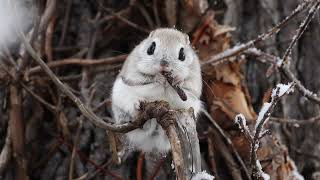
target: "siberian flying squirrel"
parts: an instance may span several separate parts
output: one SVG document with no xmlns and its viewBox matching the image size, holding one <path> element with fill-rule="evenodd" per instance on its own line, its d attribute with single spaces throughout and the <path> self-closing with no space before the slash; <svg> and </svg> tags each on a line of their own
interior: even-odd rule
<svg viewBox="0 0 320 180">
<path fill-rule="evenodd" d="M 133 49 L 127 58 L 114 84 L 112 91 L 112 109 L 115 122 L 119 124 L 130 121 L 137 114 L 139 102 L 144 101 L 149 102 L 159 100 L 163 100 L 168 102 L 173 109 L 188 109 L 192 106 L 196 116 L 199 112 L 201 107 L 200 97 L 202 89 L 202 81 L 200 65 L 197 55 L 191 46 L 187 35 L 175 29 L 161 28 L 151 32 L 149 36 Z M 130 145 L 139 150 L 146 152 L 167 152 L 170 148 L 170 144 L 164 131 L 155 119 L 150 119 L 144 124 L 143 128 L 134 130 L 126 134 L 127 139 Z M 183 89 L 187 96 L 187 100 L 183 101 L 178 95 L 176 91 L 169 84 L 163 75 L 163 72 L 170 72 L 175 79 L 174 83 Z"/>
</svg>

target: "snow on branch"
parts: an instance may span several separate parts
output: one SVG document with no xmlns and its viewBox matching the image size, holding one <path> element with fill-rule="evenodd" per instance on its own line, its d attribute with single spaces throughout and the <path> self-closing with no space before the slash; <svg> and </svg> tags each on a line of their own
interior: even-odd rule
<svg viewBox="0 0 320 180">
<path fill-rule="evenodd" d="M 258 159 L 257 158 L 257 152 L 259 147 L 260 141 L 260 139 L 264 137 L 265 135 L 270 134 L 270 131 L 264 129 L 264 126 L 269 119 L 277 103 L 280 99 L 283 96 L 288 93 L 292 91 L 294 84 L 292 81 L 291 83 L 285 84 L 278 84 L 273 90 L 271 96 L 271 101 L 264 104 L 261 109 L 258 116 L 254 129 L 252 133 L 246 123 L 246 121 L 245 117 L 241 114 L 240 114 L 235 117 L 235 121 L 238 125 L 240 129 L 251 144 L 250 159 L 251 170 L 251 174 L 254 179 L 258 179 L 261 177 L 265 179 L 269 179 L 271 178 L 260 169 L 262 169 Z"/>
</svg>

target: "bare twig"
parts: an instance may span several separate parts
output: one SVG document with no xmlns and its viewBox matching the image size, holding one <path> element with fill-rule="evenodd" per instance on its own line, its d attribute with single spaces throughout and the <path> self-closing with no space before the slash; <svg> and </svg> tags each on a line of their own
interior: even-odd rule
<svg viewBox="0 0 320 180">
<path fill-rule="evenodd" d="M 86 161 L 95 167 L 97 170 L 102 171 L 102 172 L 111 176 L 118 180 L 122 180 L 124 179 L 120 176 L 103 167 L 102 167 L 99 165 L 94 161 L 90 159 L 78 149 L 76 149 L 77 154 L 78 154 L 81 159 Z M 70 151 L 72 151 L 73 147 L 73 145 L 66 142 L 64 139 L 60 138 L 59 137 L 59 141 L 63 144 L 67 146 Z"/>
<path fill-rule="evenodd" d="M 49 24 L 51 19 L 55 12 L 56 6 L 56 0 L 49 0 L 48 2 L 47 0 L 46 8 L 44 14 L 42 15 L 39 27 L 39 33 L 40 33 L 44 32 L 47 28 L 48 24 Z"/>
<path fill-rule="evenodd" d="M 99 20 L 98 23 L 100 25 L 104 24 L 105 22 L 109 22 L 107 21 L 117 18 L 113 15 L 108 15 L 104 17 Z M 118 14 L 120 16 L 121 16 L 126 13 L 130 10 L 131 6 L 128 7 L 128 8 L 121 10 L 118 12 L 115 13 Z"/>
<path fill-rule="evenodd" d="M 153 29 L 154 27 L 154 23 L 150 15 L 143 5 L 142 5 L 140 2 L 137 6 L 143 16 L 147 23 L 149 27 L 149 29 Z"/>
<path fill-rule="evenodd" d="M 4 172 L 7 167 L 9 161 L 10 161 L 12 154 L 11 142 L 10 133 L 10 128 L 8 128 L 7 131 L 6 140 L 5 138 L 5 143 L 0 154 L 0 175 Z"/>
<path fill-rule="evenodd" d="M 240 166 L 235 162 L 235 160 L 232 155 L 233 154 L 228 151 L 230 151 L 228 147 L 223 141 L 223 137 L 216 131 L 214 131 L 210 134 L 212 134 L 214 143 L 218 148 L 219 146 L 219 151 L 226 164 L 228 171 L 234 180 L 242 180 L 243 178 L 242 179 L 241 169 L 237 168 Z"/>
<path fill-rule="evenodd" d="M 115 13 L 112 9 L 108 8 L 102 6 L 103 9 L 107 11 L 113 16 L 120 20 L 126 24 L 140 31 L 148 34 L 151 31 L 149 30 L 148 30 L 138 25 L 127 19 L 123 17 L 117 13 Z"/>
<path fill-rule="evenodd" d="M 74 163 L 77 149 L 79 142 L 80 138 L 80 134 L 82 127 L 83 124 L 83 120 L 81 119 L 78 122 L 78 126 L 74 142 L 74 145 L 72 151 L 70 163 L 69 172 L 69 180 L 73 180 L 74 167 Z M 81 118 L 83 117 L 79 117 Z"/>
<path fill-rule="evenodd" d="M 53 105 L 44 100 L 44 99 L 35 93 L 28 87 L 23 83 L 22 82 L 20 83 L 23 88 L 32 96 L 41 103 L 49 109 L 50 111 L 55 112 L 57 111 L 57 108 Z"/>
<path fill-rule="evenodd" d="M 279 123 L 283 123 L 300 125 L 310 124 L 320 122 L 320 116 L 318 115 L 319 116 L 312 117 L 308 119 L 290 119 L 274 117 L 270 117 L 271 122 Z"/>
<path fill-rule="evenodd" d="M 281 71 L 287 76 L 289 80 L 294 82 L 295 84 L 295 86 L 302 95 L 315 102 L 319 104 L 320 104 L 320 97 L 315 93 L 309 90 L 305 87 L 304 86 L 294 75 L 286 64 L 281 67 Z"/>
<path fill-rule="evenodd" d="M 50 63 L 53 59 L 53 54 L 52 45 L 52 41 L 55 25 L 57 17 L 55 16 L 54 15 L 51 19 L 51 20 L 46 31 L 45 42 L 45 53 L 47 57 L 47 59 Z"/>
<path fill-rule="evenodd" d="M 165 7 L 165 14 L 167 21 L 169 27 L 174 27 L 176 25 L 177 21 L 177 0 L 166 0 L 164 1 Z"/>
<path fill-rule="evenodd" d="M 161 25 L 161 23 L 159 15 L 157 3 L 158 1 L 157 0 L 153 0 L 152 2 L 153 6 L 152 4 L 154 16 L 155 17 L 156 27 L 160 27 Z"/>
<path fill-rule="evenodd" d="M 161 159 L 158 163 L 155 169 L 151 174 L 149 179 L 147 180 L 154 180 L 159 172 L 164 163 L 167 158 L 165 157 L 161 158 Z"/>
<path fill-rule="evenodd" d="M 108 167 L 111 163 L 113 161 L 109 160 L 108 161 L 104 163 L 101 165 L 100 165 L 101 169 L 100 169 L 96 169 L 96 170 L 92 172 L 88 172 L 86 178 L 85 179 L 89 180 L 95 178 L 95 177 L 101 170 L 102 169 L 104 169 Z"/>
<path fill-rule="evenodd" d="M 208 156 L 211 167 L 211 170 L 213 174 L 214 175 L 216 180 L 219 180 L 220 179 L 217 173 L 217 168 L 215 160 L 215 151 L 213 141 L 211 137 L 209 137 L 207 138 L 208 146 Z"/>
<path fill-rule="evenodd" d="M 117 56 L 108 58 L 100 59 L 74 59 L 72 58 L 68 59 L 56 60 L 47 64 L 48 67 L 53 68 L 59 67 L 62 66 L 70 65 L 89 66 L 93 66 L 106 64 L 108 65 L 110 64 L 123 63 L 127 55 L 121 55 Z M 39 72 L 43 71 L 40 66 L 35 66 L 37 67 L 30 68 L 28 72 L 29 75 Z"/>
<path fill-rule="evenodd" d="M 69 23 L 70 15 L 72 4 L 72 0 L 67 0 L 66 6 L 65 17 L 64 15 L 63 26 L 60 40 L 59 41 L 59 45 L 62 45 L 64 42 L 67 32 L 68 25 Z"/>
</svg>

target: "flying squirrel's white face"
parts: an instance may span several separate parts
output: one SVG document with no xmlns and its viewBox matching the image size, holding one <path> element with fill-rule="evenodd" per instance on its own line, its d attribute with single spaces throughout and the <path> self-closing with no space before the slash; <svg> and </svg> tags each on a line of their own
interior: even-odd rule
<svg viewBox="0 0 320 180">
<path fill-rule="evenodd" d="M 170 29 L 165 28 L 161 29 L 158 29 L 150 33 L 149 37 L 142 41 L 135 49 L 131 56 L 138 56 L 134 58 L 139 72 L 152 76 L 157 75 L 163 72 L 172 72 L 173 76 L 181 80 L 183 80 L 190 75 L 190 69 L 193 63 L 198 60 L 197 56 L 194 51 L 190 45 L 189 39 L 187 34 L 184 34 L 174 29 Z"/>
</svg>

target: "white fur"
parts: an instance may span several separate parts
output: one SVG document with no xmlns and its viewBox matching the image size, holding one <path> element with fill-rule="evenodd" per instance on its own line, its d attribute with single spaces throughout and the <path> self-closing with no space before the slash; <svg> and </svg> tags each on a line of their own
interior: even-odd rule
<svg viewBox="0 0 320 180">
<path fill-rule="evenodd" d="M 178 33 L 172 37 L 177 37 L 177 45 L 182 46 L 183 42 L 181 38 L 185 37 L 183 34 L 175 30 L 167 29 L 160 29 L 155 32 L 153 37 L 149 37 L 137 46 L 129 56 L 118 78 L 117 78 L 113 87 L 112 100 L 114 118 L 116 123 L 120 124 L 124 121 L 128 121 L 128 119 L 121 119 L 120 115 L 121 113 L 120 109 L 128 113 L 132 117 L 136 115 L 139 102 L 144 101 L 151 102 L 157 100 L 163 100 L 168 102 L 173 109 L 187 109 L 192 107 L 197 115 L 200 110 L 201 104 L 200 97 L 202 86 L 201 79 L 200 66 L 197 57 L 191 48 L 189 50 L 189 44 L 184 44 L 186 51 L 186 58 L 187 56 L 186 62 L 180 62 L 173 56 L 179 52 L 180 47 L 178 48 L 166 49 L 165 52 L 162 48 L 166 47 L 166 41 L 164 41 L 167 32 L 172 36 L 172 33 Z M 170 144 L 166 135 L 162 128 L 157 125 L 156 119 L 151 119 L 145 123 L 142 129 L 136 129 L 126 134 L 129 144 L 135 148 L 147 152 L 167 152 L 170 148 Z M 159 75 L 159 70 L 157 60 L 163 54 L 169 57 L 170 63 L 179 68 L 175 69 L 173 66 L 173 71 L 179 78 L 183 79 L 182 86 L 188 97 L 187 101 L 182 101 L 175 90 L 167 83 L 163 76 Z M 130 86 L 125 83 L 120 76 L 123 76 L 127 79 L 134 82 L 143 82 L 146 80 L 137 72 L 141 72 L 145 73 L 155 75 L 157 80 L 156 82 L 151 84 Z M 158 42 L 154 56 L 149 56 L 145 53 L 151 38 L 154 39 Z M 159 135 L 151 135 L 156 132 Z M 172 42 L 169 43 L 172 47 Z M 143 61 L 146 63 L 141 63 Z"/>
</svg>

